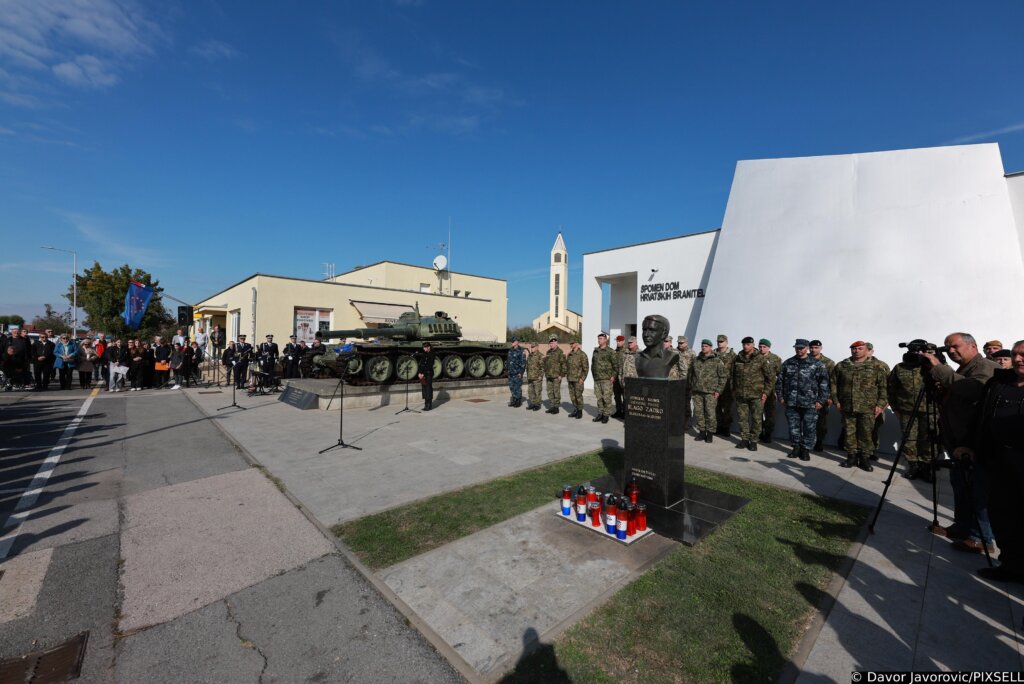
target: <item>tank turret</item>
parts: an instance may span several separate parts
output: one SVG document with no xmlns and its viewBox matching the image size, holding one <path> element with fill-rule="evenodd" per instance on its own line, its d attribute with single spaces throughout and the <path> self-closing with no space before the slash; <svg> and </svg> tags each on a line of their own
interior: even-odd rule
<svg viewBox="0 0 1024 684">
<path fill-rule="evenodd" d="M 316 338 L 323 340 L 354 338 L 366 340 L 371 338 L 410 341 L 458 341 L 461 337 L 461 328 L 444 311 L 437 311 L 434 316 L 420 316 L 418 307 L 416 311 L 403 312 L 396 323 L 374 328 L 362 328 L 339 330 L 317 331 Z"/>
</svg>

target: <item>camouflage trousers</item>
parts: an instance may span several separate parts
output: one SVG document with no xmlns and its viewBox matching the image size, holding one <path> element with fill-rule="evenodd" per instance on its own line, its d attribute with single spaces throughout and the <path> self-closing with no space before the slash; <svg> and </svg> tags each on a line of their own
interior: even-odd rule
<svg viewBox="0 0 1024 684">
<path fill-rule="evenodd" d="M 884 416 L 884 412 L 874 419 L 874 423 L 872 433 L 873 452 L 878 450 L 879 444 L 879 435 L 881 427 L 883 423 Z"/>
<path fill-rule="evenodd" d="M 595 380 L 594 385 L 594 389 L 598 410 L 600 415 L 611 415 L 613 403 L 613 380 Z"/>
<path fill-rule="evenodd" d="M 774 431 L 775 425 L 775 415 L 777 404 L 777 400 L 773 392 L 765 402 L 763 412 L 762 432 L 771 437 Z"/>
<path fill-rule="evenodd" d="M 734 398 L 732 389 L 728 388 L 727 390 L 722 392 L 717 401 L 716 412 L 716 423 L 718 427 L 724 430 L 731 429 Z M 716 428 L 709 428 L 713 431 Z"/>
<path fill-rule="evenodd" d="M 584 404 L 583 399 L 584 380 L 580 380 L 578 381 L 568 381 L 568 385 L 570 400 L 573 406 L 578 409 L 582 408 Z"/>
<path fill-rule="evenodd" d="M 517 400 L 522 399 L 522 385 L 523 383 L 522 376 L 509 376 L 508 383 L 512 399 Z"/>
<path fill-rule="evenodd" d="M 760 398 L 754 399 L 737 399 L 736 402 L 739 426 L 739 432 L 741 440 L 746 440 L 753 441 L 758 439 L 761 432 L 762 422 L 762 404 Z"/>
<path fill-rule="evenodd" d="M 716 405 L 717 401 L 713 393 L 693 392 L 694 409 L 693 412 L 697 431 L 703 431 L 714 432 L 717 426 L 716 417 Z"/>
<path fill-rule="evenodd" d="M 827 431 L 829 410 L 830 408 L 827 404 L 817 411 L 817 416 L 816 435 L 817 441 L 823 441 Z"/>
<path fill-rule="evenodd" d="M 796 407 L 786 406 L 785 411 L 789 428 L 790 441 L 795 446 L 803 446 L 809 450 L 813 447 L 816 433 L 817 410 L 813 407 Z"/>
<path fill-rule="evenodd" d="M 909 411 L 898 414 L 901 431 L 901 436 L 906 435 L 905 443 L 903 449 L 903 454 L 909 462 L 929 462 L 931 457 L 931 451 L 926 422 L 926 415 L 922 412 L 918 412 L 908 434 L 907 429 L 913 412 Z"/>
<path fill-rule="evenodd" d="M 542 401 L 542 390 L 543 380 L 540 379 L 528 381 L 528 398 L 531 405 L 540 405 Z"/>
<path fill-rule="evenodd" d="M 561 404 L 561 379 L 548 377 L 547 380 L 547 395 L 552 408 L 558 408 Z"/>
<path fill-rule="evenodd" d="M 873 433 L 875 424 L 875 417 L 873 413 L 854 413 L 843 411 L 844 446 L 848 454 L 862 454 L 869 455 L 873 454 L 875 449 Z"/>
</svg>

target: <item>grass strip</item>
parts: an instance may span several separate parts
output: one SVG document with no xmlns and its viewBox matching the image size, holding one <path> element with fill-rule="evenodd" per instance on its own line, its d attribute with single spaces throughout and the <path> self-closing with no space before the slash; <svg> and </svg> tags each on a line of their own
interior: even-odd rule
<svg viewBox="0 0 1024 684">
<path fill-rule="evenodd" d="M 346 543 L 368 567 L 376 570 L 405 560 L 553 501 L 563 484 L 583 482 L 623 468 L 623 455 L 621 449 L 608 449 L 578 456 L 427 499 L 423 501 L 333 526 L 331 531 Z"/>
</svg>

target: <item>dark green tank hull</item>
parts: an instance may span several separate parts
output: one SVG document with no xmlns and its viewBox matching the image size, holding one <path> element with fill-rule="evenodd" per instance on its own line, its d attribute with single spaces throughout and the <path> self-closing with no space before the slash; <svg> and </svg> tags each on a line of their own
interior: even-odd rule
<svg viewBox="0 0 1024 684">
<path fill-rule="evenodd" d="M 332 375 L 351 381 L 379 384 L 414 381 L 417 377 L 422 350 L 422 344 L 384 342 L 380 343 L 356 343 L 345 346 L 340 353 L 334 351 L 335 345 L 330 345 L 327 353 L 313 359 L 313 364 L 328 371 Z M 501 343 L 462 341 L 431 341 L 434 356 L 434 380 L 471 380 L 506 377 L 509 345 Z"/>
</svg>

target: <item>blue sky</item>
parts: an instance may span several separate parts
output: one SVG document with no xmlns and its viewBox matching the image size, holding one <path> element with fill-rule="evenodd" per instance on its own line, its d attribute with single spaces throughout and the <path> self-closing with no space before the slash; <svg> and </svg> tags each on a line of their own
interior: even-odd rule
<svg viewBox="0 0 1024 684">
<path fill-rule="evenodd" d="M 992 141 L 1000 143 L 1006 172 L 1024 170 L 1024 82 L 1019 65 L 1024 2 L 642 2 L 468 2 L 442 1 L 277 2 L 82 0 L 0 0 L 0 313 L 38 314 L 46 301 L 57 304 L 70 279 L 70 255 L 40 250 L 42 244 L 77 250 L 80 268 L 97 259 L 106 269 L 124 263 L 150 270 L 172 296 L 195 302 L 256 271 L 317 279 L 329 261 L 339 273 L 383 258 L 428 266 L 452 219 L 452 269 L 508 279 L 509 324 L 526 324 L 547 308 L 547 257 L 559 225 L 571 254 L 569 306 L 579 311 L 583 252 L 719 227 L 737 159 L 848 153 Z"/>
</svg>

